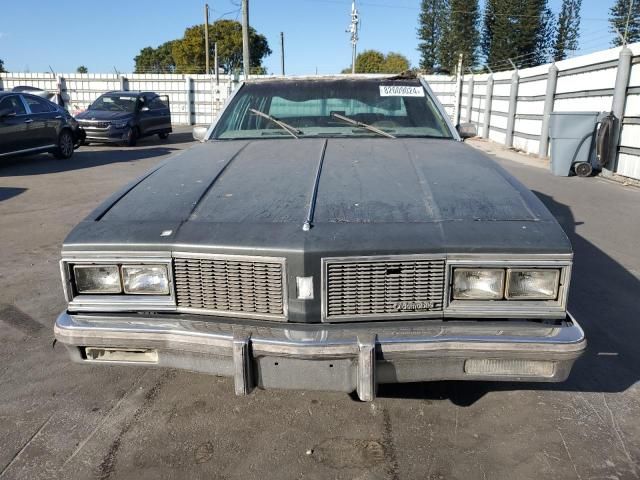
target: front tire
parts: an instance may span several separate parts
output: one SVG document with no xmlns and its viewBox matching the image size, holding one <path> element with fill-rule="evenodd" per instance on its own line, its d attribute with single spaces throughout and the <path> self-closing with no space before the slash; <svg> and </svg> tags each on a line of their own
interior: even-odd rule
<svg viewBox="0 0 640 480">
<path fill-rule="evenodd" d="M 169 133 L 168 132 L 158 133 L 158 137 L 163 140 L 167 139 L 169 137 Z"/>
<path fill-rule="evenodd" d="M 136 127 L 131 127 L 127 130 L 126 141 L 126 145 L 130 147 L 136 146 L 139 135 L 138 136 L 138 131 Z"/>
<path fill-rule="evenodd" d="M 73 155 L 74 149 L 74 142 L 72 134 L 69 130 L 65 129 L 60 134 L 58 138 L 58 144 L 56 148 L 53 153 L 54 157 L 58 159 L 69 159 Z"/>
</svg>

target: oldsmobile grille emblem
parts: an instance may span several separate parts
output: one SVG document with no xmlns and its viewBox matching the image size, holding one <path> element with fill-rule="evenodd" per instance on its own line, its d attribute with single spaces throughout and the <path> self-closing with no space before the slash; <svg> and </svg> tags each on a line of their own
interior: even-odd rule
<svg viewBox="0 0 640 480">
<path fill-rule="evenodd" d="M 434 303 L 430 301 L 418 301 L 414 302 L 395 302 L 392 307 L 399 312 L 414 311 L 426 311 L 430 310 L 434 307 Z"/>
</svg>

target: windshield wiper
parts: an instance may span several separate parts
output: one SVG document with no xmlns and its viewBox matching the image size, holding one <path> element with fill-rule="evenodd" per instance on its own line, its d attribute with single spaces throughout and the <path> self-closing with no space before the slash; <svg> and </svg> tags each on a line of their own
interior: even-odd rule
<svg viewBox="0 0 640 480">
<path fill-rule="evenodd" d="M 343 121 L 347 123 L 373 132 L 386 137 L 391 138 L 396 138 L 395 136 L 389 133 L 375 127 L 371 125 L 363 123 L 341 115 L 332 111 L 331 116 Z"/>
<path fill-rule="evenodd" d="M 255 109 L 251 108 L 248 110 L 259 116 L 269 120 L 279 126 L 286 131 L 292 136 L 299 139 L 299 135 L 303 133 L 303 132 L 288 124 L 270 115 Z"/>
</svg>

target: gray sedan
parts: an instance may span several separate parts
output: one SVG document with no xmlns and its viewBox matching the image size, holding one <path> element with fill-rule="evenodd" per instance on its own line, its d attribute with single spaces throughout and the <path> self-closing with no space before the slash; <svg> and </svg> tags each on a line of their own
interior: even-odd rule
<svg viewBox="0 0 640 480">
<path fill-rule="evenodd" d="M 361 400 L 373 400 L 379 383 L 445 380 L 563 381 L 586 344 L 582 329 L 566 308 L 572 265 L 572 247 L 561 227 L 537 197 L 491 159 L 463 143 L 461 136 L 473 135 L 473 126 L 454 127 L 426 83 L 414 77 L 345 77 L 254 81 L 240 86 L 212 126 L 194 132 L 202 143 L 167 161 L 110 198 L 69 234 L 62 249 L 61 274 L 68 306 L 55 323 L 55 337 L 66 346 L 74 362 L 169 367 L 234 377 L 236 394 L 247 394 L 255 387 L 356 391 Z"/>
</svg>

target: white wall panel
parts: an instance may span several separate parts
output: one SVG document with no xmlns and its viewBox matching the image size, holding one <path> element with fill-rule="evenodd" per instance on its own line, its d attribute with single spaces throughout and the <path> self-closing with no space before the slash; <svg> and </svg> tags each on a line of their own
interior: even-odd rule
<svg viewBox="0 0 640 480">
<path fill-rule="evenodd" d="M 507 117 L 499 116 L 495 115 L 491 115 L 490 124 L 491 127 L 496 127 L 504 129 L 508 128 L 507 127 Z"/>
<path fill-rule="evenodd" d="M 510 91 L 511 85 L 509 84 L 494 84 L 493 95 L 496 96 L 503 96 L 507 97 L 510 95 Z"/>
<path fill-rule="evenodd" d="M 516 114 L 532 114 L 541 115 L 544 111 L 544 101 L 520 101 L 517 103 Z"/>
<path fill-rule="evenodd" d="M 492 111 L 495 111 L 504 113 L 508 113 L 509 105 L 509 101 L 507 100 L 499 100 L 493 99 L 492 102 Z"/>
<path fill-rule="evenodd" d="M 639 156 L 622 153 L 620 153 L 618 157 L 617 173 L 621 175 L 629 177 L 640 180 L 640 158 Z"/>
<path fill-rule="evenodd" d="M 520 119 L 516 118 L 515 123 L 514 130 L 517 132 L 534 135 L 539 135 L 541 131 L 542 125 L 541 120 L 524 119 Z"/>
<path fill-rule="evenodd" d="M 554 105 L 554 111 L 564 112 L 571 111 L 611 111 L 612 96 L 603 96 L 601 97 L 591 97 L 562 99 L 556 99 Z"/>
<path fill-rule="evenodd" d="M 505 134 L 501 132 L 499 132 L 490 128 L 489 133 L 489 139 L 500 144 L 504 145 L 506 138 Z"/>
<path fill-rule="evenodd" d="M 518 91 L 518 96 L 532 96 L 545 95 L 547 82 L 546 79 L 537 81 L 520 83 Z"/>
<path fill-rule="evenodd" d="M 539 150 L 539 141 L 520 137 L 514 132 L 513 143 L 514 148 L 518 149 L 531 154 L 537 154 Z"/>
<path fill-rule="evenodd" d="M 619 142 L 620 146 L 640 148 L 640 125 L 627 124 L 622 126 L 621 137 Z"/>
<path fill-rule="evenodd" d="M 562 76 L 558 78 L 557 82 L 556 93 L 563 93 L 586 90 L 593 90 L 614 88 L 617 68 L 609 68 L 607 69 L 599 70 L 582 73 L 574 75 Z"/>
</svg>

